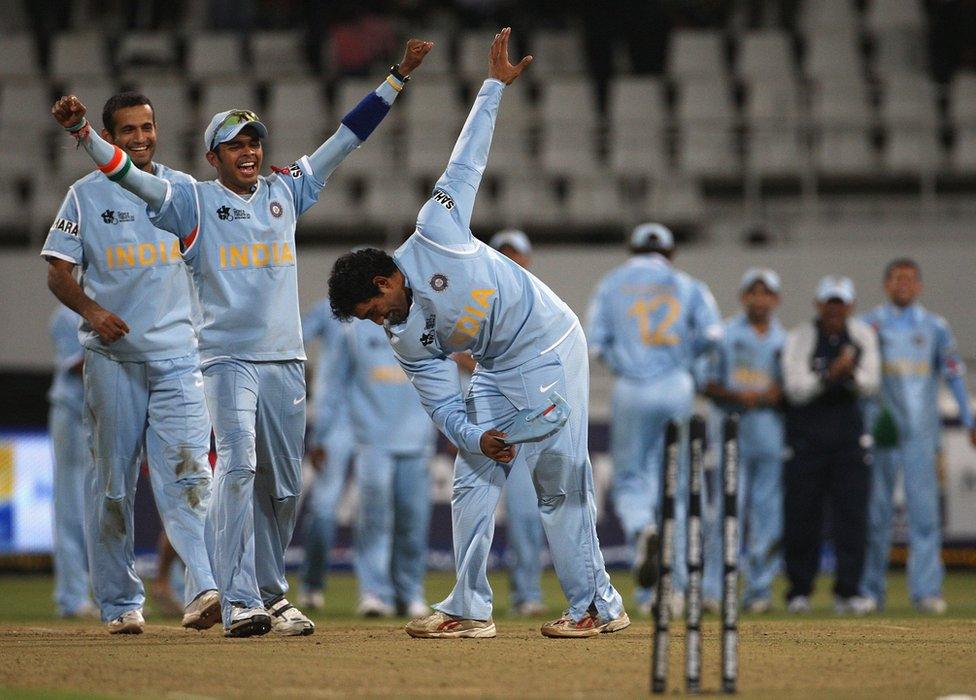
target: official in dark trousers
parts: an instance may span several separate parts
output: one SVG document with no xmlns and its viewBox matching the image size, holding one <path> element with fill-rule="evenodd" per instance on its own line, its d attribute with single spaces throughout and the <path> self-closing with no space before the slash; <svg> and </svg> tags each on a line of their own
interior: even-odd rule
<svg viewBox="0 0 976 700">
<path fill-rule="evenodd" d="M 819 566 L 825 500 L 829 500 L 836 556 L 835 609 L 838 614 L 864 614 L 870 610 L 869 602 L 858 594 L 865 554 L 867 513 L 870 479 L 868 441 L 859 403 L 861 398 L 877 393 L 880 383 L 880 354 L 876 334 L 869 325 L 851 317 L 855 300 L 854 285 L 849 278 L 829 276 L 819 282 L 815 299 L 817 318 L 789 332 L 782 357 L 786 412 L 786 440 L 790 454 L 784 466 L 784 555 L 790 586 L 787 596 L 788 610 L 794 613 L 809 612 L 811 591 Z"/>
</svg>

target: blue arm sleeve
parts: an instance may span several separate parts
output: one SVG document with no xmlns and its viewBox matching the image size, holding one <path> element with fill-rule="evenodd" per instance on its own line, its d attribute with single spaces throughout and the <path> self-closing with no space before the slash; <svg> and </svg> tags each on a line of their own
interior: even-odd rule
<svg viewBox="0 0 976 700">
<path fill-rule="evenodd" d="M 966 370 L 965 365 L 959 356 L 954 335 L 948 325 L 943 319 L 939 319 L 937 331 L 937 360 L 939 369 L 957 404 L 960 422 L 969 430 L 974 426 L 974 418 L 972 413 L 968 391 L 965 380 Z"/>
<path fill-rule="evenodd" d="M 421 403 L 434 423 L 453 444 L 474 454 L 481 454 L 480 439 L 484 431 L 468 421 L 461 393 L 457 364 L 449 358 L 434 358 L 416 361 L 408 361 L 396 354 L 398 361 L 420 396 Z"/>
<path fill-rule="evenodd" d="M 69 189 L 41 250 L 41 255 L 47 258 L 61 259 L 78 265 L 83 263 L 83 245 L 81 240 L 80 217 L 73 189 Z"/>
<path fill-rule="evenodd" d="M 470 224 L 475 199 L 486 166 L 497 113 L 505 85 L 498 80 L 488 79 L 483 84 L 459 136 L 446 169 L 435 185 L 433 196 L 420 211 L 417 228 L 422 235 L 443 244 L 465 244 L 471 241 Z"/>
</svg>

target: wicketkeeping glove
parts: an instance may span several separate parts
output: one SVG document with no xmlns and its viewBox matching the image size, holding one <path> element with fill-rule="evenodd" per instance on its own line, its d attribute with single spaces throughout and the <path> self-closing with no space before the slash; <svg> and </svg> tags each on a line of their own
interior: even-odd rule
<svg viewBox="0 0 976 700">
<path fill-rule="evenodd" d="M 513 420 L 497 429 L 508 435 L 503 439 L 506 444 L 517 444 L 529 442 L 539 442 L 551 436 L 557 432 L 566 424 L 571 413 L 571 408 L 558 393 L 554 392 L 549 395 L 549 403 L 539 409 L 525 409 L 518 412 Z"/>
</svg>

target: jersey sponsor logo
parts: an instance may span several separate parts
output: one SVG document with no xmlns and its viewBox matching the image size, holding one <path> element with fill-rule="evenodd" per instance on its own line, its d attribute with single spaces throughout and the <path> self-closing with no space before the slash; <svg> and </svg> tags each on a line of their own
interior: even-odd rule
<svg viewBox="0 0 976 700">
<path fill-rule="evenodd" d="M 448 194 L 440 190 L 434 192 L 432 199 L 439 204 L 440 204 L 450 211 L 455 207 L 455 202 Z"/>
<path fill-rule="evenodd" d="M 149 267 L 159 264 L 169 264 L 178 262 L 182 260 L 179 240 L 174 237 L 168 241 L 149 242 L 136 244 L 116 245 L 105 248 L 105 260 L 107 269 L 127 269 L 141 267 Z"/>
<path fill-rule="evenodd" d="M 101 218 L 105 224 L 115 225 L 120 223 L 133 222 L 135 221 L 135 216 L 128 212 L 111 210 L 107 210 L 101 213 Z"/>
<path fill-rule="evenodd" d="M 448 340 L 450 345 L 460 345 L 477 336 L 481 329 L 482 321 L 487 316 L 487 312 L 490 307 L 490 299 L 497 291 L 493 289 L 476 289 L 471 291 L 471 302 L 463 307 L 462 311 L 463 315 L 456 322 L 452 334 Z"/>
<path fill-rule="evenodd" d="M 426 318 L 425 325 L 425 331 L 421 336 L 420 341 L 423 346 L 426 347 L 433 343 L 435 337 L 436 315 L 431 315 Z"/>
<path fill-rule="evenodd" d="M 447 289 L 449 283 L 446 275 L 439 273 L 432 275 L 429 281 L 430 287 L 436 292 L 441 292 Z"/>
<path fill-rule="evenodd" d="M 303 176 L 303 172 L 301 168 L 298 163 L 295 163 L 290 166 L 289 171 L 291 175 L 294 179 L 298 179 Z"/>
<path fill-rule="evenodd" d="M 278 218 L 282 216 L 283 212 L 283 208 L 280 202 L 273 200 L 270 204 L 269 208 L 271 213 L 273 217 Z"/>
<path fill-rule="evenodd" d="M 272 266 L 295 266 L 295 257 L 289 243 L 266 243 L 258 242 L 249 244 L 231 245 L 221 245 L 219 251 L 220 268 L 225 269 L 248 268 L 252 267 L 256 268 Z"/>
<path fill-rule="evenodd" d="M 246 219 L 251 219 L 250 214 L 245 210 L 233 208 L 226 205 L 223 205 L 216 210 L 217 216 L 222 221 Z"/>
<path fill-rule="evenodd" d="M 58 230 L 74 236 L 79 236 L 79 228 L 78 223 L 62 218 L 57 218 L 52 226 L 52 230 Z"/>
</svg>

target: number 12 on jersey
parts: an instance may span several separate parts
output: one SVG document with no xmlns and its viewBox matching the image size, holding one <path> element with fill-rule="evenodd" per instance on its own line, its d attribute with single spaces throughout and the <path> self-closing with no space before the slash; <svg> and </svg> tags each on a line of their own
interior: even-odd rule
<svg viewBox="0 0 976 700">
<path fill-rule="evenodd" d="M 669 294 L 661 294 L 648 299 L 643 298 L 635 300 L 628 310 L 628 315 L 636 318 L 638 329 L 644 345 L 669 346 L 678 345 L 680 338 L 674 333 L 669 331 L 680 315 L 681 307 L 679 300 Z M 666 309 L 663 317 L 655 321 L 656 312 L 662 308 Z"/>
</svg>

